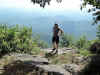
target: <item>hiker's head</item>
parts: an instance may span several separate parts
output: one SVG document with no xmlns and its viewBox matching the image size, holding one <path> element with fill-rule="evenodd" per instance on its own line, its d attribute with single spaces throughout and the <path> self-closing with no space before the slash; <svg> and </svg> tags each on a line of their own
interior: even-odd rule
<svg viewBox="0 0 100 75">
<path fill-rule="evenodd" d="M 58 24 L 54 24 L 54 27 L 58 28 Z"/>
</svg>

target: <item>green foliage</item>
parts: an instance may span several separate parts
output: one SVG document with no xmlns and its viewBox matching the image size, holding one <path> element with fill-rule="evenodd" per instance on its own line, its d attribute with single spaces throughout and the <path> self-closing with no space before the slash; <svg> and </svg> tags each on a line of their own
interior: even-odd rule
<svg viewBox="0 0 100 75">
<path fill-rule="evenodd" d="M 100 1 L 98 0 L 82 0 L 84 1 L 82 6 L 87 6 L 85 5 L 89 4 L 96 8 L 97 9 L 99 9 L 100 7 Z"/>
<path fill-rule="evenodd" d="M 100 1 L 98 0 L 83 0 L 83 5 L 82 3 L 81 9 L 82 9 L 88 5 L 92 5 L 92 8 L 90 8 L 89 7 L 88 12 L 93 12 L 94 19 L 93 17 L 94 21 L 93 25 L 94 24 L 98 22 L 99 20 L 100 22 Z"/>
<path fill-rule="evenodd" d="M 36 55 L 40 53 L 40 48 L 38 47 L 34 47 L 31 52 L 33 55 Z"/>
<path fill-rule="evenodd" d="M 41 43 L 40 43 L 42 47 L 46 47 L 45 43 L 43 41 L 41 42 L 39 38 L 38 39 L 33 37 L 32 36 L 32 28 L 30 27 L 31 28 L 27 27 L 23 26 L 24 27 L 19 27 L 18 25 L 11 27 L 6 26 L 8 25 L 0 25 L 0 54 L 3 54 L 11 52 L 16 52 L 31 53 L 33 51 L 37 51 L 38 50 L 39 52 L 40 48 L 39 49 L 40 45 L 39 47 L 39 40 Z"/>
<path fill-rule="evenodd" d="M 73 37 L 71 35 L 67 34 L 63 34 L 61 38 L 61 39 L 60 43 L 61 47 L 66 47 L 74 45 L 73 44 Z"/>
<path fill-rule="evenodd" d="M 89 47 L 90 43 L 91 42 L 87 40 L 86 36 L 81 36 L 79 40 L 77 42 L 76 40 L 76 45 L 75 46 L 80 49 L 83 48 L 87 49 Z"/>
<path fill-rule="evenodd" d="M 91 54 L 88 50 L 82 49 L 79 50 L 80 54 L 81 55 L 86 56 L 90 56 Z"/>
<path fill-rule="evenodd" d="M 97 30 L 97 35 L 95 35 L 99 38 L 97 39 L 100 40 L 100 25 L 98 25 Z"/>
<path fill-rule="evenodd" d="M 33 49 L 32 36 L 31 38 L 32 34 L 32 28 L 29 28 L 25 27 L 19 28 L 19 26 L 17 25 L 13 27 L 10 28 L 6 25 L 0 25 L 0 33 L 1 31 L 0 38 L 0 45 L 1 43 L 0 48 L 2 54 L 3 51 L 3 53 L 15 51 L 17 52 L 24 51 L 22 52 L 27 52 L 31 51 L 32 47 Z"/>
<path fill-rule="evenodd" d="M 67 34 L 63 34 L 65 35 L 62 35 L 60 43 L 61 48 L 62 47 L 69 47 L 81 49 L 87 49 L 88 50 L 90 46 L 93 42 L 92 40 L 87 40 L 87 39 L 85 35 L 81 36 L 78 40 L 74 40 L 73 37 L 73 36 Z"/>
<path fill-rule="evenodd" d="M 72 63 L 73 57 L 74 56 L 70 53 L 67 53 L 63 54 L 55 56 L 52 56 L 48 59 L 50 59 L 52 64 L 60 64 L 58 65 L 63 64 Z"/>
</svg>

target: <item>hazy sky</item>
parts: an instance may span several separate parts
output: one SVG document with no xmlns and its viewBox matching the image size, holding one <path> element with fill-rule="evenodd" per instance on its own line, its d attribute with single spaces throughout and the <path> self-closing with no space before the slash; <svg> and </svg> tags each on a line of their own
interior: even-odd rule
<svg viewBox="0 0 100 75">
<path fill-rule="evenodd" d="M 12 10 L 17 10 L 15 9 L 19 10 L 23 10 L 24 11 L 25 9 L 25 12 L 32 12 L 32 14 L 34 10 L 34 12 L 45 13 L 42 15 L 46 15 L 44 16 L 52 14 L 53 12 L 53 14 L 56 13 L 56 15 L 60 13 L 60 14 L 64 13 L 62 14 L 67 13 L 74 13 L 75 15 L 75 12 L 79 13 L 81 16 L 81 13 L 84 17 L 85 12 L 87 15 L 87 11 L 89 7 L 90 7 L 92 6 L 88 6 L 87 10 L 86 8 L 84 13 L 84 9 L 83 11 L 80 10 L 80 6 L 82 2 L 82 0 L 62 0 L 62 2 L 61 3 L 57 3 L 56 0 L 51 0 L 50 5 L 47 4 L 45 8 L 43 8 L 41 7 L 40 9 L 40 5 L 36 4 L 35 5 L 30 1 L 32 0 L 0 0 L 0 9 L 3 9 L 8 8 L 6 9 L 11 8 L 15 8 Z"/>
<path fill-rule="evenodd" d="M 82 29 L 82 32 L 91 32 L 91 31 L 94 32 L 93 30 L 95 30 L 89 27 L 86 28 L 88 29 L 92 29 L 92 30 L 85 31 L 86 27 L 86 26 L 83 25 L 86 23 L 86 25 L 91 26 L 92 16 L 91 18 L 92 14 L 91 13 L 87 13 L 87 10 L 92 6 L 86 6 L 89 7 L 81 11 L 80 8 L 80 6 L 82 2 L 81 0 L 62 0 L 62 2 L 61 3 L 57 3 L 56 0 L 51 0 L 50 5 L 46 5 L 46 7 L 45 8 L 39 7 L 41 6 L 37 4 L 33 5 L 34 4 L 30 1 L 32 0 L 0 0 L 0 23 L 9 24 L 28 24 L 26 25 L 32 24 L 34 26 L 35 24 L 35 28 L 32 29 L 36 30 L 36 32 L 40 30 L 41 27 L 41 30 L 45 32 L 44 30 L 47 29 L 51 28 L 50 27 L 50 25 L 52 29 L 52 25 L 56 22 L 60 24 L 62 24 L 67 28 L 67 26 L 69 26 L 70 27 L 71 26 L 70 25 L 74 26 L 72 30 L 74 30 L 75 26 L 77 29 L 75 29 L 79 32 L 81 32 Z M 91 34 L 90 36 L 92 36 L 92 32 Z M 66 27 L 66 24 L 69 24 L 67 25 Z M 68 29 L 66 29 L 65 30 L 68 30 Z M 66 23 L 67 21 L 68 23 Z M 63 26 L 63 30 L 64 28 Z M 81 22 L 78 22 L 79 21 Z M 43 24 L 45 25 L 42 25 Z M 69 29 L 70 30 L 70 29 L 69 27 Z"/>
<path fill-rule="evenodd" d="M 61 3 L 57 3 L 56 0 L 51 0 L 50 5 L 47 4 L 45 8 L 40 7 L 40 5 L 39 4 L 35 4 L 35 5 L 30 1 L 32 0 L 0 0 L 0 9 L 4 9 L 1 11 L 1 13 L 6 12 L 16 11 L 23 12 L 24 14 L 24 12 L 28 14 L 32 14 L 32 16 L 34 12 L 34 14 L 38 14 L 37 17 L 38 15 L 45 16 L 50 16 L 54 19 L 55 16 L 58 15 L 63 16 L 61 15 L 65 16 L 68 15 L 66 16 L 70 15 L 70 17 L 77 17 L 79 18 L 82 17 L 80 18 L 89 17 L 89 13 L 88 15 L 87 11 L 84 12 L 84 10 L 82 11 L 81 12 L 80 8 L 82 1 L 80 0 L 62 0 L 62 2 Z M 88 9 L 84 9 L 86 10 Z M 89 6 L 88 7 L 89 9 Z"/>
</svg>

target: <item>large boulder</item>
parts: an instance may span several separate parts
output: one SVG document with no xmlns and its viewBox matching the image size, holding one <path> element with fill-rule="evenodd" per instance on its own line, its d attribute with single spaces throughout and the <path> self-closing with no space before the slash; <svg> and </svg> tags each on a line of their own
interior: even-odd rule
<svg viewBox="0 0 100 75">
<path fill-rule="evenodd" d="M 100 54 L 100 42 L 96 42 L 92 44 L 90 48 L 91 53 L 96 54 Z"/>
<path fill-rule="evenodd" d="M 87 63 L 92 59 L 89 57 L 79 56 L 75 56 L 77 57 L 74 57 L 73 62 L 76 64 L 83 64 Z"/>
<path fill-rule="evenodd" d="M 63 68 L 67 71 L 72 75 L 78 75 L 79 71 L 80 71 L 80 67 L 78 65 L 74 64 L 66 64 L 62 66 L 64 67 Z"/>
<path fill-rule="evenodd" d="M 14 57 L 14 60 L 10 63 L 4 66 L 4 72 L 0 75 L 70 75 L 70 72 L 66 71 L 64 68 L 63 69 L 61 65 L 54 65 L 50 64 L 48 60 L 45 58 L 38 56 L 34 56 L 26 54 L 22 54 L 14 53 L 10 55 L 12 56 L 10 57 Z"/>
</svg>

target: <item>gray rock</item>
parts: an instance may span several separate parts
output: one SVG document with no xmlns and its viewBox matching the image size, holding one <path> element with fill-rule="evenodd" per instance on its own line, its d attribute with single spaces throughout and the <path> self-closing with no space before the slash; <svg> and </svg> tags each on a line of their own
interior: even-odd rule
<svg viewBox="0 0 100 75">
<path fill-rule="evenodd" d="M 26 54 L 13 53 L 9 55 L 16 57 L 15 58 L 15 60 L 19 60 L 23 62 L 24 62 L 25 65 L 28 65 L 35 66 L 37 70 L 38 67 L 38 70 L 42 69 L 40 70 L 48 72 L 48 74 L 48 75 L 50 74 L 49 73 L 53 73 L 49 75 L 79 75 L 78 74 L 78 73 L 80 69 L 79 65 L 74 64 L 70 64 L 58 65 L 51 65 L 47 58 L 38 56 L 34 56 L 27 54 Z M 76 50 L 69 48 L 62 48 L 58 50 L 58 54 L 68 53 L 72 53 L 73 54 L 77 53 L 77 50 Z M 85 60 L 84 57 L 75 57 L 75 59 L 74 60 L 79 63 L 83 62 Z M 45 50 L 44 51 L 48 50 L 47 51 L 48 53 L 49 51 L 50 53 L 51 49 L 47 49 Z"/>
<path fill-rule="evenodd" d="M 48 73 L 47 75 L 50 75 L 48 74 L 53 75 L 70 75 L 70 72 L 66 71 L 64 68 L 63 69 L 61 65 L 51 65 L 48 60 L 49 59 L 47 59 L 43 57 L 38 56 L 34 56 L 26 54 L 25 54 L 14 53 L 10 55 L 13 56 L 14 56 L 16 61 L 24 62 L 23 63 L 23 64 L 31 66 L 34 66 L 36 69 L 36 71 L 41 71 L 39 72 L 44 71 Z"/>
<path fill-rule="evenodd" d="M 63 48 L 59 48 L 58 51 L 59 56 L 60 54 L 71 53 L 75 54 L 78 53 L 78 50 L 70 48 L 65 47 Z M 40 49 L 47 52 L 48 52 L 48 53 L 52 51 L 52 48 L 47 48 L 49 49 Z"/>
<path fill-rule="evenodd" d="M 74 59 L 74 63 L 79 64 L 85 63 L 90 61 L 90 58 L 88 57 L 81 56 L 79 57 L 75 57 Z"/>
<path fill-rule="evenodd" d="M 79 69 L 80 69 L 78 65 L 74 64 L 65 64 L 64 66 L 63 64 L 63 68 L 67 71 L 70 72 L 71 75 L 78 75 Z"/>
<path fill-rule="evenodd" d="M 54 73 L 51 75 L 69 75 L 71 74 L 60 66 L 58 65 L 37 65 L 38 67 L 50 73 Z"/>
<path fill-rule="evenodd" d="M 15 57 L 15 62 L 16 60 L 25 61 L 33 61 L 34 63 L 43 64 L 49 64 L 49 62 L 47 58 L 42 57 L 38 56 L 33 56 L 28 54 L 24 54 L 15 53 L 11 54 L 11 56 Z"/>
</svg>

